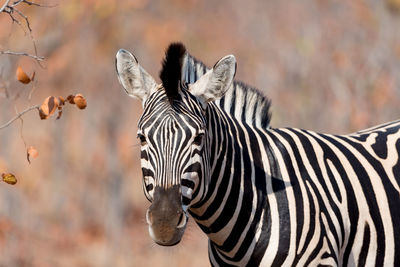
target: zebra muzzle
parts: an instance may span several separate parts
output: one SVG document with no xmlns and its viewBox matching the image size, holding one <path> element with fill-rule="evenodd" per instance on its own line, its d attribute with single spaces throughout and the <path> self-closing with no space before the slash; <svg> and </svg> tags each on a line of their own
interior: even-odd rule
<svg viewBox="0 0 400 267">
<path fill-rule="evenodd" d="M 157 244 L 165 246 L 171 246 L 179 243 L 184 233 L 188 219 L 188 218 L 182 207 L 181 194 L 178 186 L 174 186 L 166 189 L 160 187 L 156 187 L 154 193 L 154 199 L 152 204 L 146 212 L 146 220 L 149 226 L 149 233 L 151 237 Z"/>
</svg>

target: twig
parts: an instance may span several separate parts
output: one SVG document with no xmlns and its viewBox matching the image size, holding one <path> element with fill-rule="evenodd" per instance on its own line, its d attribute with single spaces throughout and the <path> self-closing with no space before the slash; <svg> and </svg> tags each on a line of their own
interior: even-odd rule
<svg viewBox="0 0 400 267">
<path fill-rule="evenodd" d="M 31 57 L 37 60 L 38 64 L 43 68 L 45 67 L 41 65 L 40 61 L 45 58 L 37 56 L 37 49 L 35 40 L 33 36 L 33 32 L 30 23 L 29 18 L 21 11 L 17 7 L 21 4 L 25 4 L 30 6 L 45 7 L 52 7 L 54 6 L 49 6 L 36 3 L 32 1 L 24 0 L 14 0 L 14 2 L 10 3 L 11 0 L 7 0 L 0 9 L 0 13 L 7 13 L 10 17 L 13 23 L 17 23 L 26 34 L 28 32 L 33 45 L 35 55 L 30 55 L 26 53 L 13 53 L 15 55 L 19 55 Z M 25 21 L 25 25 L 28 31 L 26 31 L 20 20 Z M 0 51 L 1 54 L 5 54 L 3 53 Z"/>
<path fill-rule="evenodd" d="M 7 10 L 6 9 L 6 8 L 11 9 L 17 6 L 21 3 L 24 3 L 30 6 L 44 7 L 51 8 L 56 6 L 58 5 L 45 5 L 33 2 L 33 1 L 22 0 L 18 0 L 14 2 L 14 3 L 10 5 L 10 0 L 6 0 L 2 7 L 0 9 L 0 13 Z"/>
<path fill-rule="evenodd" d="M 7 11 L 5 10 L 4 12 L 8 13 L 13 23 L 17 23 L 23 31 L 25 34 L 26 35 L 27 33 L 23 26 L 21 22 L 13 16 L 13 12 L 9 11 Z"/>
<path fill-rule="evenodd" d="M 24 121 L 21 116 L 22 116 L 22 115 L 17 118 L 21 121 L 20 134 L 20 136 L 24 144 L 25 148 L 26 151 L 27 149 L 27 145 L 25 140 L 23 136 L 23 131 Z M 18 115 L 19 113 L 16 106 L 15 107 L 15 111 Z"/>
<path fill-rule="evenodd" d="M 28 17 L 22 13 L 22 12 L 17 9 L 18 8 L 13 7 L 13 10 L 19 14 L 23 19 L 24 17 L 24 19 L 26 23 L 26 25 L 30 33 L 32 33 L 32 28 L 30 27 L 30 23 Z"/>
<path fill-rule="evenodd" d="M 37 3 L 32 1 L 24 0 L 17 0 L 19 1 L 15 1 L 12 5 L 12 7 L 16 6 L 21 3 L 24 3 L 30 6 L 44 7 L 48 8 L 52 8 L 57 6 L 57 4 L 53 5 L 45 5 Z"/>
<path fill-rule="evenodd" d="M 1 130 L 7 127 L 11 124 L 18 119 L 19 119 L 26 113 L 30 111 L 35 109 L 38 110 L 39 110 L 39 105 L 34 105 L 36 106 L 32 106 L 19 113 L 17 113 L 17 116 L 16 116 L 6 123 L 0 126 L 0 130 Z"/>
<path fill-rule="evenodd" d="M 0 51 L 0 54 L 14 55 L 19 56 L 25 56 L 30 57 L 38 61 L 43 61 L 44 59 L 44 57 L 34 55 L 22 52 L 15 52 L 7 50 L 8 51 Z"/>
<path fill-rule="evenodd" d="M 10 1 L 11 0 L 6 0 L 2 7 L 0 9 L 0 13 L 4 11 L 6 8 L 7 6 L 8 8 L 8 5 Z"/>
</svg>

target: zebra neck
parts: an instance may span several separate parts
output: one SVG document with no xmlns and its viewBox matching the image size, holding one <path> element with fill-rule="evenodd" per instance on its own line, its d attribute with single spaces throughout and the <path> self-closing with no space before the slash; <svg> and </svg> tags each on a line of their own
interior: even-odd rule
<svg viewBox="0 0 400 267">
<path fill-rule="evenodd" d="M 191 207 L 191 214 L 201 228 L 208 236 L 214 249 L 224 257 L 233 259 L 244 252 L 245 255 L 240 256 L 244 262 L 248 261 L 253 250 L 257 248 L 258 237 L 256 233 L 259 229 L 261 220 L 267 221 L 267 211 L 266 182 L 269 175 L 262 170 L 271 170 L 269 163 L 269 155 L 260 155 L 259 143 L 263 143 L 262 134 L 253 127 L 236 119 L 214 104 L 208 111 L 208 129 L 210 153 L 210 166 L 211 170 L 209 181 L 203 180 L 202 182 L 208 183 L 202 201 Z M 259 154 L 259 158 L 254 157 Z"/>
<path fill-rule="evenodd" d="M 215 101 L 217 105 L 232 117 L 241 122 L 250 126 L 262 129 L 269 128 L 271 114 L 270 113 L 270 100 L 263 95 L 260 91 L 245 84 L 239 81 L 234 81 L 231 86 L 231 87 L 222 98 Z"/>
</svg>

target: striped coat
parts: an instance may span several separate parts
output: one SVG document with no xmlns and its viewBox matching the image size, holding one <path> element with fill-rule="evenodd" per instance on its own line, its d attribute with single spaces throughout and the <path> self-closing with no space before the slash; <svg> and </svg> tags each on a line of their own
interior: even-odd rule
<svg viewBox="0 0 400 267">
<path fill-rule="evenodd" d="M 142 143 L 142 165 L 145 194 L 152 203 L 146 215 L 150 234 L 156 243 L 163 245 L 174 245 L 181 240 L 187 221 L 187 214 L 191 215 L 209 239 L 209 255 L 212 266 L 400 266 L 400 212 L 396 206 L 400 206 L 400 120 L 348 135 L 332 135 L 291 128 L 270 128 L 269 101 L 259 91 L 233 79 L 236 68 L 234 57 L 229 56 L 219 60 L 213 68 L 209 69 L 188 54 L 182 45 L 173 43 L 167 51 L 160 77 L 163 83 L 158 86 L 138 64 L 136 58 L 127 56 L 127 51 L 117 53 L 117 71 L 121 82 L 128 94 L 141 99 L 144 106 L 144 112 L 139 122 L 139 137 Z M 139 75 L 132 75 L 135 66 Z"/>
</svg>

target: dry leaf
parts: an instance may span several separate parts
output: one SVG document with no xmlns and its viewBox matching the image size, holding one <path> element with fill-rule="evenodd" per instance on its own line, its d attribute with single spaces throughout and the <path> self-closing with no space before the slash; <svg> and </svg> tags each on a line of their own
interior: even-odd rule
<svg viewBox="0 0 400 267">
<path fill-rule="evenodd" d="M 75 104 L 74 99 L 75 96 L 73 95 L 69 95 L 66 100 L 67 101 L 71 104 Z"/>
<path fill-rule="evenodd" d="M 57 97 L 59 98 L 60 106 L 63 106 L 65 103 L 65 99 L 61 96 Z"/>
<path fill-rule="evenodd" d="M 42 104 L 39 110 L 39 115 L 41 119 L 46 119 L 48 118 L 55 112 L 59 105 L 59 99 L 53 96 L 50 96 L 46 98 Z"/>
<path fill-rule="evenodd" d="M 39 115 L 41 120 L 44 120 L 48 118 L 48 115 L 44 114 L 44 113 L 40 107 L 39 110 Z"/>
<path fill-rule="evenodd" d="M 29 163 L 31 163 L 30 160 L 31 156 L 33 158 L 37 158 L 39 154 L 37 150 L 32 146 L 30 146 L 27 150 L 27 159 Z"/>
<path fill-rule="evenodd" d="M 17 80 L 24 84 L 27 84 L 31 82 L 31 78 L 29 78 L 29 76 L 25 73 L 21 67 L 18 67 L 16 73 Z M 34 78 L 34 75 L 31 77 Z"/>
<path fill-rule="evenodd" d="M 58 113 L 58 117 L 57 115 L 56 120 L 59 120 L 61 118 L 62 114 L 62 110 L 60 109 Z"/>
<path fill-rule="evenodd" d="M 13 185 L 15 185 L 17 183 L 17 179 L 16 178 L 13 174 L 9 173 L 2 173 L 2 180 L 7 183 Z"/>
<path fill-rule="evenodd" d="M 81 94 L 77 94 L 74 98 L 73 100 L 78 108 L 81 109 L 85 109 L 87 105 L 86 99 Z"/>
</svg>

